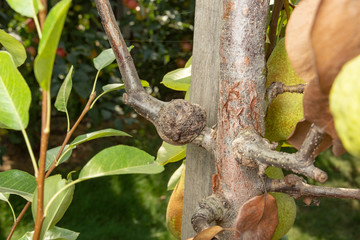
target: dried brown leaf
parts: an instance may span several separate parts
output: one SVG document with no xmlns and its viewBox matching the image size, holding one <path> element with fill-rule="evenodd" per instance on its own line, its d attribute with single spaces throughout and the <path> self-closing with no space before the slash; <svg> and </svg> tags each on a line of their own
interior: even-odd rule
<svg viewBox="0 0 360 240">
<path fill-rule="evenodd" d="M 311 30 L 317 9 L 321 0 L 302 0 L 296 7 L 293 12 L 287 25 L 285 37 L 285 43 L 288 56 L 293 67 L 298 76 L 307 83 L 316 78 L 317 76 L 315 65 L 315 62 L 311 45 L 311 37 L 310 39 Z"/>
<path fill-rule="evenodd" d="M 359 29 L 360 23 L 360 0 L 345 0 L 341 1 L 327 0 L 322 0 L 319 6 L 313 26 L 311 34 L 311 40 L 314 56 L 316 60 L 316 67 L 318 75 L 319 83 L 321 89 L 324 94 L 328 94 L 335 78 L 345 63 L 356 56 L 360 54 L 360 33 Z"/>
<path fill-rule="evenodd" d="M 306 86 L 303 99 L 304 114 L 304 118 L 310 122 L 315 124 L 319 127 L 325 130 L 326 133 L 330 135 L 333 139 L 337 139 L 338 137 L 335 130 L 333 118 L 330 111 L 329 106 L 329 95 L 323 93 L 320 89 L 318 81 L 312 81 Z"/>
<path fill-rule="evenodd" d="M 223 231 L 224 231 L 224 228 L 221 227 L 216 225 L 208 228 L 198 233 L 193 239 L 194 240 L 210 240 L 216 236 L 218 234 Z"/>
<path fill-rule="evenodd" d="M 275 198 L 268 194 L 254 197 L 246 202 L 240 209 L 237 217 L 236 224 L 236 238 L 242 240 L 270 240 L 274 233 L 278 224 L 278 210 Z"/>
<path fill-rule="evenodd" d="M 312 124 L 312 123 L 304 119 L 302 119 L 302 120 L 298 122 L 293 132 L 292 132 L 287 140 L 287 142 L 294 146 L 297 149 L 299 149 L 303 143 L 308 132 Z M 327 134 L 326 133 L 320 145 L 317 149 L 315 153 L 315 156 L 329 148 L 332 144 L 332 138 Z"/>
</svg>

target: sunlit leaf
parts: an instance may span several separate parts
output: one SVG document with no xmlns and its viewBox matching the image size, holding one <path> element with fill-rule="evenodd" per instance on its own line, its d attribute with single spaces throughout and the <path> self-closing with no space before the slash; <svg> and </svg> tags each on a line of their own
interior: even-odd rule
<svg viewBox="0 0 360 240">
<path fill-rule="evenodd" d="M 190 85 L 191 75 L 191 64 L 189 67 L 177 69 L 168 73 L 163 77 L 162 84 L 169 88 L 180 91 L 187 91 Z"/>
<path fill-rule="evenodd" d="M 104 92 L 105 93 L 116 90 L 123 89 L 125 88 L 125 85 L 122 83 L 114 83 L 112 84 L 108 84 L 102 87 L 102 88 Z M 141 83 L 143 87 L 148 87 L 150 86 L 148 82 L 144 80 L 141 80 Z"/>
<path fill-rule="evenodd" d="M 109 65 L 115 60 L 115 56 L 113 51 L 110 47 L 109 49 L 103 50 L 97 57 L 93 59 L 94 65 L 97 70 L 101 70 Z M 131 46 L 129 47 L 128 48 L 129 53 L 133 47 L 134 46 Z"/>
<path fill-rule="evenodd" d="M 163 142 L 161 146 L 158 151 L 156 161 L 160 164 L 164 165 L 171 162 L 175 162 L 184 159 L 186 156 L 186 145 L 177 146 L 169 144 L 170 143 Z"/>
<path fill-rule="evenodd" d="M 55 5 L 50 11 L 45 21 L 44 25 L 42 38 L 41 38 L 39 43 L 38 54 L 35 60 L 34 65 L 34 72 L 37 80 L 41 88 L 46 91 L 50 89 L 51 77 L 55 58 L 56 52 L 65 20 L 67 13 L 71 3 L 71 0 L 62 0 Z"/>
<path fill-rule="evenodd" d="M 26 59 L 27 56 L 26 53 L 24 46 L 17 40 L 15 38 L 8 34 L 4 31 L 0 29 L 0 44 L 11 54 L 16 66 L 18 67 L 19 66 L 23 64 Z"/>
<path fill-rule="evenodd" d="M 167 187 L 168 192 L 169 190 L 173 190 L 178 182 L 181 176 L 182 172 L 185 167 L 185 163 L 183 162 L 177 170 L 173 173 L 168 182 Z"/>
<path fill-rule="evenodd" d="M 84 167 L 80 172 L 79 179 L 87 179 L 99 177 L 103 176 L 123 174 L 133 174 L 137 173 L 142 174 L 154 174 L 162 172 L 165 168 L 163 166 L 155 162 L 154 161 L 154 157 L 141 150 L 137 148 L 123 145 L 118 145 L 103 150 L 94 156 Z"/>
<path fill-rule="evenodd" d="M 44 240 L 76 240 L 79 235 L 79 233 L 66 229 L 58 227 L 54 226 L 56 227 L 54 227 L 47 231 L 44 237 Z M 19 240 L 32 240 L 33 238 L 34 231 L 30 232 L 28 232 L 22 236 Z"/>
<path fill-rule="evenodd" d="M 29 88 L 18 69 L 17 69 L 11 56 L 8 52 L 0 51 L 0 118 L 0 123 L 7 128 L 18 130 L 22 130 L 26 128 L 28 124 L 29 114 L 29 109 L 31 101 L 31 93 Z"/>
<path fill-rule="evenodd" d="M 84 134 L 77 137 L 70 143 L 70 147 L 73 147 L 82 143 L 95 139 L 104 137 L 119 136 L 126 136 L 130 137 L 132 136 L 122 131 L 114 129 L 104 129 L 102 130 L 97 131 L 90 133 Z"/>
<path fill-rule="evenodd" d="M 4 194 L 15 194 L 20 196 L 24 198 L 28 201 L 32 201 L 33 195 L 33 193 L 36 188 L 36 182 L 35 177 L 25 172 L 18 170 L 7 170 L 9 171 L 0 172 L 0 192 Z"/>
<path fill-rule="evenodd" d="M 72 81 L 71 77 L 73 69 L 73 67 L 72 65 L 63 83 L 60 88 L 54 105 L 57 109 L 59 111 L 66 112 L 67 114 L 67 105 L 71 90 L 72 86 Z"/>
<path fill-rule="evenodd" d="M 66 185 L 70 182 L 62 178 L 60 174 L 48 177 L 45 181 L 44 194 L 44 206 L 45 210 L 48 209 L 48 211 L 43 213 L 46 214 L 42 227 L 40 238 L 42 240 L 45 234 L 50 228 L 54 227 L 57 222 L 60 221 L 63 216 L 68 208 L 72 200 L 74 192 L 75 185 L 70 186 L 70 187 L 63 191 L 51 202 L 50 201 L 56 193 Z M 37 197 L 37 191 L 35 191 L 33 200 L 32 209 L 33 218 L 36 219 Z"/>
<path fill-rule="evenodd" d="M 10 7 L 15 11 L 22 15 L 29 17 L 33 17 L 38 13 L 38 9 L 37 0 L 6 0 Z"/>
</svg>

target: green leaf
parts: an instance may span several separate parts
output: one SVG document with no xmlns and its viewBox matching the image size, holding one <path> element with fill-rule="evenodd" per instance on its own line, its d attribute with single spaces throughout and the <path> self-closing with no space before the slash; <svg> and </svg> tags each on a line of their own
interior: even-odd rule
<svg viewBox="0 0 360 240">
<path fill-rule="evenodd" d="M 58 111 L 65 112 L 67 113 L 67 105 L 71 90 L 72 86 L 72 81 L 71 76 L 73 71 L 73 67 L 72 65 L 63 83 L 60 88 L 54 105 Z"/>
<path fill-rule="evenodd" d="M 8 201 L 10 194 L 8 194 L 0 193 L 0 200 L 7 202 L 8 202 Z"/>
<path fill-rule="evenodd" d="M 102 88 L 104 92 L 105 93 L 116 90 L 123 89 L 125 88 L 125 85 L 122 83 L 115 83 L 113 84 L 108 84 L 102 87 Z M 141 80 L 141 83 L 143 87 L 148 87 L 150 86 L 148 82 L 144 80 Z"/>
<path fill-rule="evenodd" d="M 45 21 L 43 30 L 43 34 L 41 39 L 39 43 L 38 54 L 35 60 L 34 65 L 34 72 L 37 80 L 41 88 L 46 91 L 50 90 L 51 76 L 52 72 L 55 58 L 56 51 L 63 27 L 65 21 L 66 15 L 71 3 L 71 0 L 62 0 L 55 5 L 50 11 Z"/>
<path fill-rule="evenodd" d="M 51 228 L 55 226 L 58 221 L 60 221 L 63 216 L 68 208 L 72 200 L 74 192 L 75 185 L 70 186 L 70 187 L 63 191 L 53 200 L 52 199 L 55 194 L 69 183 L 66 179 L 62 179 L 61 175 L 56 175 L 48 177 L 45 181 L 44 194 L 44 208 L 49 210 L 43 214 L 46 214 L 41 230 L 40 239 L 44 239 L 45 233 Z M 37 197 L 37 190 L 34 194 L 32 205 L 32 210 L 33 218 L 36 219 Z M 52 202 L 49 201 L 52 200 Z"/>
<path fill-rule="evenodd" d="M 156 174 L 162 172 L 164 169 L 164 167 L 154 161 L 154 157 L 141 150 L 137 148 L 123 145 L 118 145 L 103 150 L 94 156 L 84 167 L 80 172 L 79 179 L 87 179 L 105 176 L 123 174 L 133 174 L 137 173 L 142 174 Z"/>
<path fill-rule="evenodd" d="M 4 31 L 0 29 L 0 44 L 2 44 L 5 49 L 11 54 L 15 63 L 15 64 L 17 67 L 23 64 L 26 59 L 27 56 L 26 53 L 24 46 L 17 40 L 15 38 L 8 34 Z"/>
<path fill-rule="evenodd" d="M 12 9 L 20 14 L 24 16 L 30 17 L 34 17 L 38 12 L 37 0 L 7 0 L 7 2 Z"/>
<path fill-rule="evenodd" d="M 188 90 L 190 86 L 191 74 L 191 64 L 189 67 L 177 69 L 168 73 L 164 76 L 162 81 L 161 83 L 168 87 L 168 88 L 180 91 L 186 91 Z"/>
<path fill-rule="evenodd" d="M 46 171 L 49 170 L 50 167 L 55 160 L 58 153 L 61 147 L 62 146 L 58 146 L 47 151 L 46 154 Z M 70 148 L 69 149 L 69 145 L 66 145 L 61 156 L 60 157 L 58 164 L 58 165 L 68 160 L 72 153 L 72 149 L 76 147 L 74 146 Z"/>
<path fill-rule="evenodd" d="M 162 165 L 164 165 L 168 163 L 173 162 L 179 161 L 185 158 L 186 156 L 186 145 L 178 146 L 172 145 L 168 143 L 165 142 L 164 141 L 158 151 L 156 161 L 157 162 Z"/>
<path fill-rule="evenodd" d="M 191 66 L 192 64 L 192 55 L 187 62 L 184 67 L 187 68 Z"/>
<path fill-rule="evenodd" d="M 9 170 L 4 172 L 0 172 L 0 193 L 7 193 L 19 195 L 28 201 L 32 201 L 33 195 L 33 193 L 36 188 L 36 182 L 35 177 L 25 172 L 18 170 Z"/>
<path fill-rule="evenodd" d="M 185 161 L 184 161 L 177 170 L 173 173 L 168 182 L 167 187 L 168 192 L 169 190 L 173 190 L 178 182 L 181 176 L 183 170 L 185 166 Z"/>
<path fill-rule="evenodd" d="M 23 130 L 27 127 L 28 123 L 29 115 L 29 109 L 31 101 L 31 93 L 29 88 L 21 74 L 16 67 L 11 56 L 8 52 L 0 51 L 0 118 L 0 123 L 7 128 L 18 130 Z"/>
<path fill-rule="evenodd" d="M 82 143 L 95 139 L 104 137 L 117 136 L 127 136 L 131 137 L 132 136 L 122 131 L 114 129 L 104 129 L 102 130 L 97 131 L 90 133 L 81 135 L 77 137 L 70 143 L 70 147 L 73 147 Z"/>
<path fill-rule="evenodd" d="M 108 48 L 110 49 L 103 50 L 97 57 L 93 59 L 93 61 L 95 68 L 99 71 L 111 64 L 115 59 L 115 56 L 113 51 L 112 48 Z M 134 46 L 131 46 L 129 47 L 128 48 L 129 53 L 133 47 Z"/>
<path fill-rule="evenodd" d="M 79 233 L 66 229 L 58 227 L 54 226 L 56 227 L 54 227 L 47 231 L 44 237 L 45 240 L 75 240 L 78 238 L 79 234 Z M 33 238 L 34 231 L 30 232 L 28 232 L 22 236 L 19 240 L 32 240 Z"/>
</svg>

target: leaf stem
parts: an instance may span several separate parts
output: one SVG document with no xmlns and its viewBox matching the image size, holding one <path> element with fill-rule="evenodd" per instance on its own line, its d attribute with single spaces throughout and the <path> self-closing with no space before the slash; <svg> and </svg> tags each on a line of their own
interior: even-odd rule
<svg viewBox="0 0 360 240">
<path fill-rule="evenodd" d="M 34 154 L 28 137 L 27 133 L 25 129 L 23 129 L 21 130 L 27 147 L 32 163 L 33 165 L 35 178 L 36 177 L 38 176 L 38 168 Z"/>
<path fill-rule="evenodd" d="M 14 233 L 17 226 L 22 218 L 25 214 L 28 208 L 30 207 L 31 203 L 32 202 L 27 202 L 27 203 L 22 210 L 16 220 L 12 226 L 12 227 L 10 231 L 6 240 L 11 240 L 13 233 Z"/>
<path fill-rule="evenodd" d="M 94 81 L 93 88 L 91 92 L 92 95 L 95 91 L 97 81 L 100 71 L 101 70 L 98 70 Z"/>
</svg>

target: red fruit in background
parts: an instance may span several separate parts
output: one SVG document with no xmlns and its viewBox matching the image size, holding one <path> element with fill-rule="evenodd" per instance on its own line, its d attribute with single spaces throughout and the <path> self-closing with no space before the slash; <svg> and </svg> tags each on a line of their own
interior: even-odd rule
<svg viewBox="0 0 360 240">
<path fill-rule="evenodd" d="M 31 56 L 35 56 L 36 54 L 36 50 L 34 46 L 30 46 L 26 48 L 26 50 Z"/>
<path fill-rule="evenodd" d="M 133 9 L 134 9 L 138 6 L 138 2 L 135 0 L 124 0 L 122 1 L 124 5 L 128 8 L 132 10 Z"/>
<path fill-rule="evenodd" d="M 39 42 L 39 38 L 37 37 L 35 37 L 32 39 L 33 43 L 38 44 Z"/>
<path fill-rule="evenodd" d="M 185 66 L 186 62 L 186 60 L 182 58 L 178 58 L 177 60 L 176 58 L 176 64 L 179 68 L 183 68 Z"/>
<path fill-rule="evenodd" d="M 182 48 L 183 52 L 190 52 L 192 49 L 192 44 L 189 42 L 181 42 L 180 44 L 181 46 L 181 50 Z"/>
<path fill-rule="evenodd" d="M 65 58 L 66 56 L 66 52 L 62 47 L 58 47 L 56 52 L 56 56 L 57 55 L 62 58 Z"/>
<path fill-rule="evenodd" d="M 27 32 L 31 32 L 35 30 L 36 28 L 35 22 L 34 22 L 33 18 L 28 18 L 28 20 L 27 18 L 25 22 L 26 26 L 26 30 Z"/>
</svg>

